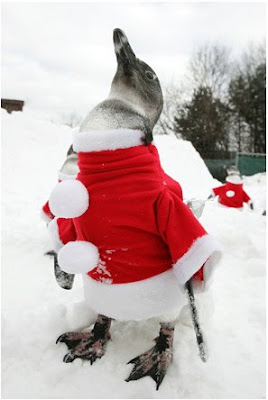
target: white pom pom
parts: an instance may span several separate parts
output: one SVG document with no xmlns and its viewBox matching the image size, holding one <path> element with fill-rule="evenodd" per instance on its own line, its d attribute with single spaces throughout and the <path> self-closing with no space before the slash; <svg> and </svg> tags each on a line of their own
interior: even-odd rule
<svg viewBox="0 0 268 400">
<path fill-rule="evenodd" d="M 57 184 L 57 185 L 53 190 L 50 196 L 49 202 L 49 206 L 52 213 L 56 216 L 62 218 L 75 218 L 80 216 L 87 210 L 89 203 L 89 197 L 88 192 L 86 188 L 80 181 L 76 180 L 66 180 Z"/>
<path fill-rule="evenodd" d="M 233 197 L 234 197 L 235 193 L 234 191 L 230 190 L 226 192 L 226 196 L 230 198 Z"/>
<path fill-rule="evenodd" d="M 58 257 L 58 262 L 60 266 L 65 272 L 74 274 L 81 273 L 86 273 L 92 270 L 97 266 L 99 259 L 99 255 L 98 248 L 93 244 L 89 242 L 85 241 L 74 241 L 68 243 L 59 250 Z"/>
</svg>

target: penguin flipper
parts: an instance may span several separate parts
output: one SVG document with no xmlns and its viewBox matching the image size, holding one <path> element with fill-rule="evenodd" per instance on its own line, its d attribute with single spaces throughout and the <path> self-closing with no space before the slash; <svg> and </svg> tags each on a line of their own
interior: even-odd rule
<svg viewBox="0 0 268 400">
<path fill-rule="evenodd" d="M 53 250 L 51 250 L 43 254 L 46 256 L 53 257 L 54 261 L 54 274 L 57 282 L 61 288 L 68 290 L 72 289 L 75 276 L 74 274 L 70 274 L 63 271 L 60 267 L 58 263 L 57 257 L 57 253 Z"/>
</svg>

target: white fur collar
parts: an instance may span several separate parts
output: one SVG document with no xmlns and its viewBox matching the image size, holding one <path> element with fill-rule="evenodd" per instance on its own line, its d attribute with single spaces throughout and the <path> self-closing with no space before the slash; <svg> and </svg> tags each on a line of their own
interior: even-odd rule
<svg viewBox="0 0 268 400">
<path fill-rule="evenodd" d="M 73 140 L 73 147 L 74 151 L 79 152 L 92 152 L 106 150 L 110 150 L 123 149 L 143 145 L 145 141 L 141 140 L 146 136 L 143 132 L 139 130 L 129 129 L 115 129 L 111 130 L 95 131 L 96 130 L 78 132 L 74 133 Z"/>
</svg>

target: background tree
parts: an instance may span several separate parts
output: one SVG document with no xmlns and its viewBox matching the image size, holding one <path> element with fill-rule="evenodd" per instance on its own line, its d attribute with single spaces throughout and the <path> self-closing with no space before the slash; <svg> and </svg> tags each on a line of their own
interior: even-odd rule
<svg viewBox="0 0 268 400">
<path fill-rule="evenodd" d="M 244 116 L 247 112 L 248 106 L 245 96 L 246 86 L 246 82 L 243 76 L 239 74 L 231 80 L 228 91 L 228 95 L 229 105 L 231 109 L 232 115 L 231 119 L 232 121 L 232 133 L 235 139 L 235 147 L 238 152 L 250 152 L 250 133 L 246 122 Z"/>
<path fill-rule="evenodd" d="M 213 158 L 221 156 L 224 158 L 229 149 L 229 137 L 228 133 L 229 125 L 229 108 L 220 100 L 214 98 L 210 87 L 205 87 L 201 86 L 194 91 L 191 101 L 185 102 L 182 106 L 178 108 L 174 121 L 175 133 L 180 135 L 184 139 L 191 141 L 193 145 L 199 152 L 203 158 Z"/>
<path fill-rule="evenodd" d="M 183 90 L 177 83 L 171 82 L 162 88 L 164 101 L 163 108 L 161 115 L 153 131 L 157 134 L 170 134 L 174 132 L 174 118 L 176 111 L 180 104 L 183 96 Z"/>
<path fill-rule="evenodd" d="M 265 51 L 261 46 L 258 48 L 251 48 L 249 52 L 245 53 L 242 58 L 242 62 L 238 67 L 236 72 L 229 85 L 228 91 L 229 103 L 233 114 L 234 126 L 234 130 L 238 145 L 238 151 L 247 151 L 255 153 L 266 153 L 266 68 Z"/>
<path fill-rule="evenodd" d="M 190 60 L 188 70 L 189 71 L 187 76 L 190 86 L 195 89 L 202 86 L 210 88 L 213 95 L 218 98 L 223 98 L 227 88 L 232 68 L 232 64 L 230 60 L 230 49 L 220 44 L 208 44 L 208 43 L 195 50 Z"/>
</svg>

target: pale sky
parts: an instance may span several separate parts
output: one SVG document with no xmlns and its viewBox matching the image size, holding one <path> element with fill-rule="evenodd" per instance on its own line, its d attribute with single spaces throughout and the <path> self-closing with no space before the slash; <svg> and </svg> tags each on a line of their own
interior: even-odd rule
<svg viewBox="0 0 268 400">
<path fill-rule="evenodd" d="M 162 84 L 167 84 L 172 80 L 178 82 L 183 80 L 193 49 L 207 42 L 224 44 L 230 48 L 234 57 L 238 56 L 251 43 L 262 43 L 265 38 L 265 18 L 266 14 L 265 3 L 201 2 L 150 2 L 144 3 L 134 2 L 114 3 L 110 2 L 86 3 L 65 2 L 57 3 L 52 2 L 18 3 L 2 3 L 2 90 L 1 97 L 26 100 L 26 107 L 31 110 L 35 110 L 48 116 L 76 112 L 84 116 L 88 110 L 107 97 L 112 79 L 116 69 L 116 59 L 114 54 L 112 36 L 113 29 L 117 27 L 124 30 L 137 57 L 145 61 L 155 70 Z"/>
</svg>

